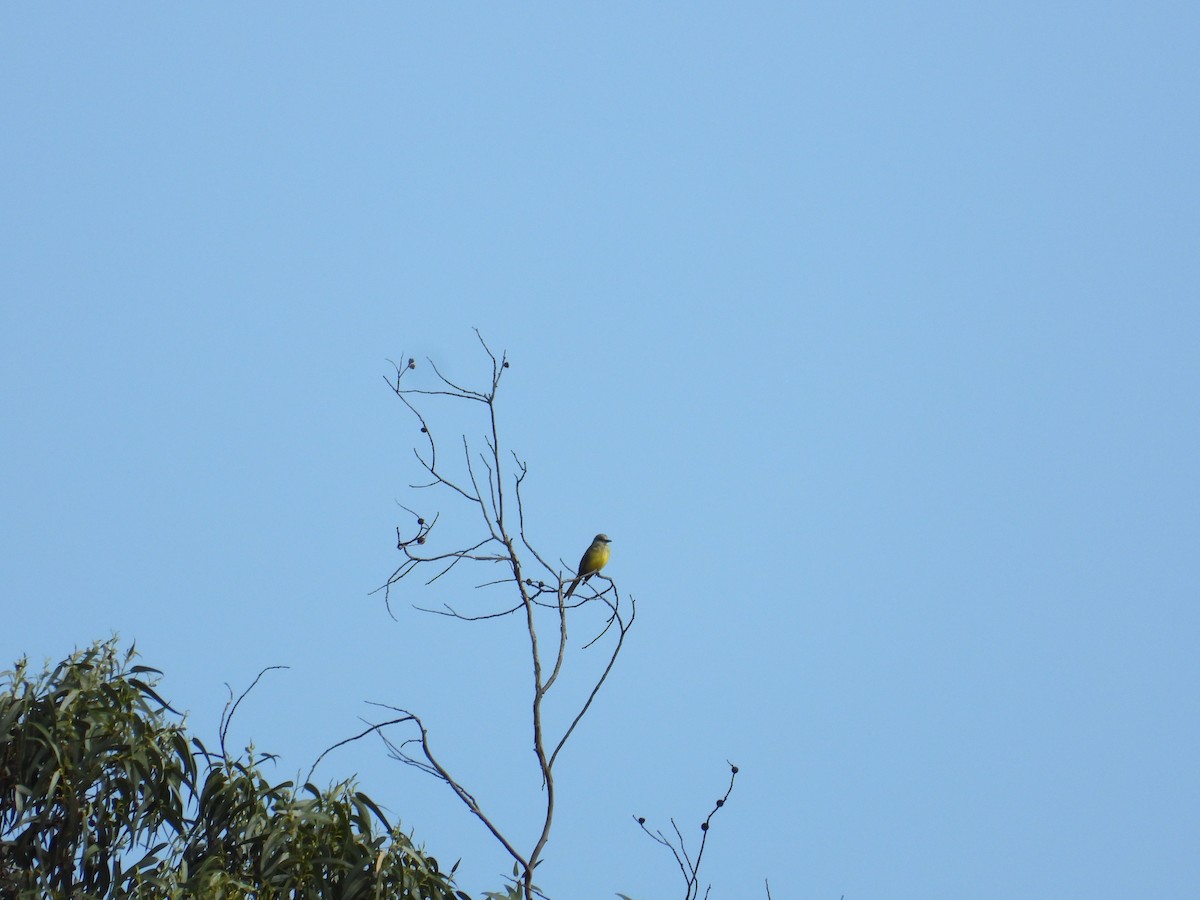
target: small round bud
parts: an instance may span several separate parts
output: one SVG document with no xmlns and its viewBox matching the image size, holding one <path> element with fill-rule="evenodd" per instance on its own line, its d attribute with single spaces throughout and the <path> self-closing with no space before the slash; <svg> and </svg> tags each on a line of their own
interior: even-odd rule
<svg viewBox="0 0 1200 900">
<path fill-rule="evenodd" d="M 424 536 L 419 536 L 416 540 L 416 541 L 419 545 L 423 545 L 424 544 L 426 540 Z"/>
<path fill-rule="evenodd" d="M 425 524 L 425 520 L 421 517 L 418 517 L 417 522 L 419 526 L 423 526 Z"/>
<path fill-rule="evenodd" d="M 407 367 L 410 369 L 415 369 L 415 359 L 411 358 L 408 360 Z"/>
<path fill-rule="evenodd" d="M 510 365 L 509 361 L 505 360 L 503 364 L 504 369 L 505 368 L 509 368 L 511 366 Z"/>
<path fill-rule="evenodd" d="M 709 822 L 705 822 L 700 825 L 703 832 L 709 830 Z"/>
<path fill-rule="evenodd" d="M 732 774 L 737 774 L 739 770 L 737 766 L 735 765 L 731 766 L 731 768 Z"/>
<path fill-rule="evenodd" d="M 723 807 L 724 803 L 724 799 L 718 799 L 715 804 L 717 808 L 719 808 Z"/>
<path fill-rule="evenodd" d="M 637 821 L 638 821 L 639 825 L 644 825 L 646 821 L 647 820 L 643 817 L 638 817 Z"/>
<path fill-rule="evenodd" d="M 423 433 L 428 433 L 428 429 L 424 426 L 422 426 L 420 430 L 422 434 Z"/>
</svg>

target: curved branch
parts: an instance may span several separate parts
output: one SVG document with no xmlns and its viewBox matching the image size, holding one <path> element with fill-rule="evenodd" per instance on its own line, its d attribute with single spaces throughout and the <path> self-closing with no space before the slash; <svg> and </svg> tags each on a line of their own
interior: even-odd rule
<svg viewBox="0 0 1200 900">
<path fill-rule="evenodd" d="M 631 595 L 630 600 L 631 613 L 627 622 L 621 619 L 618 614 L 618 607 L 616 603 L 609 604 L 613 614 L 613 618 L 619 626 L 616 644 L 602 673 L 590 691 L 587 698 L 557 744 L 550 758 L 550 764 L 552 765 L 579 723 L 592 704 L 613 668 L 622 647 L 626 635 L 631 627 L 636 616 L 636 602 Z"/>
</svg>

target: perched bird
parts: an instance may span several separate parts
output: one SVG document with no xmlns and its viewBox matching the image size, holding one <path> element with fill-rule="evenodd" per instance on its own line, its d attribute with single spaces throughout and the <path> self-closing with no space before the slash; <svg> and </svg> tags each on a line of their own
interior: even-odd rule
<svg viewBox="0 0 1200 900">
<path fill-rule="evenodd" d="M 606 565 L 610 557 L 610 540 L 604 533 L 596 535 L 592 543 L 583 554 L 578 567 L 576 576 L 569 586 L 564 599 L 570 598 L 578 585 L 582 582 L 586 583 L 592 576 Z"/>
</svg>

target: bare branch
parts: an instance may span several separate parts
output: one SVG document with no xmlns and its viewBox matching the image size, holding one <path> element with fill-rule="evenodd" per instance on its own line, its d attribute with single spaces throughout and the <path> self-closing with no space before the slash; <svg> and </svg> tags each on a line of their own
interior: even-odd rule
<svg viewBox="0 0 1200 900">
<path fill-rule="evenodd" d="M 587 698 L 557 744 L 550 758 L 550 766 L 554 762 L 579 723 L 590 707 L 610 673 L 623 646 L 624 639 L 636 616 L 636 604 L 631 596 L 630 601 L 631 612 L 628 621 L 624 621 L 619 618 L 616 602 L 610 605 L 613 615 L 610 621 L 616 621 L 619 626 L 617 640 L 607 663 L 599 678 L 591 689 Z"/>
<path fill-rule="evenodd" d="M 233 702 L 233 695 L 231 686 L 226 684 L 230 697 L 222 712 L 219 727 L 219 743 L 222 757 L 228 760 L 229 756 L 226 747 L 227 736 L 233 717 L 241 703 L 257 685 L 263 676 L 268 672 L 274 670 L 287 670 L 290 666 L 280 665 L 276 665 L 263 668 L 248 687 Z"/>
<path fill-rule="evenodd" d="M 460 613 L 446 603 L 445 610 L 432 609 L 423 607 L 413 607 L 424 612 L 459 619 L 463 621 L 480 621 L 508 616 L 522 608 L 523 604 L 519 604 L 510 608 L 496 612 L 471 616 Z"/>
<path fill-rule="evenodd" d="M 406 715 L 400 718 L 370 725 L 367 729 L 358 734 L 335 743 L 322 752 L 314 762 L 310 768 L 306 781 L 310 781 L 315 770 L 322 760 L 333 751 L 358 740 L 371 734 L 376 733 L 389 726 L 403 723 L 410 720 L 411 716 Z"/>
<path fill-rule="evenodd" d="M 694 863 L 688 853 L 685 839 L 674 818 L 669 819 L 676 836 L 675 840 L 669 839 L 659 830 L 651 832 L 644 817 L 634 817 L 640 828 L 656 842 L 668 848 L 679 866 L 685 882 L 685 900 L 695 900 L 699 895 L 699 872 L 713 818 L 729 799 L 739 770 L 737 766 L 730 763 L 730 782 L 724 795 L 716 801 L 712 809 L 700 826 L 702 835 Z M 711 885 L 705 891 L 706 899 Z"/>
<path fill-rule="evenodd" d="M 428 362 L 438 382 L 433 387 L 409 388 L 402 379 L 416 365 L 411 359 L 386 383 L 417 420 L 428 447 L 413 452 L 425 479 L 412 488 L 425 491 L 441 487 L 477 506 L 483 530 L 461 546 L 432 552 L 424 550 L 439 516 L 427 520 L 406 508 L 417 520 L 416 532 L 397 531 L 397 546 L 404 560 L 375 592 L 381 591 L 391 616 L 390 589 L 419 569 L 430 574 L 424 585 L 446 584 L 441 579 L 465 564 L 503 564 L 506 575 L 476 583 L 475 590 L 499 587 L 516 592 L 498 608 L 466 613 L 458 602 L 442 601 L 439 606 L 414 605 L 419 611 L 467 622 L 485 622 L 523 613 L 532 676 L 529 697 L 534 756 L 544 788 L 544 811 L 532 851 L 523 855 L 483 811 L 474 796 L 438 761 L 431 748 L 428 731 L 419 716 L 399 707 L 375 704 L 401 714 L 331 748 L 377 733 L 391 757 L 446 782 L 517 863 L 517 881 L 524 900 L 544 897 L 531 880 L 551 833 L 556 797 L 554 764 L 609 677 L 636 615 L 636 605 L 631 597 L 626 608 L 613 582 L 603 577 L 604 591 L 589 590 L 571 598 L 563 592 L 569 580 L 535 548 L 527 532 L 522 488 L 529 473 L 528 464 L 502 443 L 496 403 L 503 373 L 511 366 L 506 353 L 494 354 L 477 329 L 475 333 L 492 366 L 490 386 L 479 391 L 449 378 L 432 360 Z M 581 649 L 588 649 L 607 637 L 613 643 L 603 669 L 586 693 L 564 732 L 548 736 L 542 710 L 546 695 L 570 664 L 568 619 L 589 603 L 603 603 L 608 612 L 600 629 Z M 443 400 L 481 403 L 487 411 L 481 452 L 474 453 L 466 434 L 462 435 L 462 463 L 453 462 L 453 471 L 444 468 L 434 435 L 433 419 L 420 407 Z M 415 727 L 420 735 L 395 743 L 384 731 L 394 725 Z M 556 638 L 545 650 L 539 638 L 539 620 L 545 625 L 553 614 Z M 525 575 L 522 556 L 528 554 L 545 578 L 537 581 Z M 516 535 L 508 522 L 513 503 L 518 517 Z"/>
</svg>

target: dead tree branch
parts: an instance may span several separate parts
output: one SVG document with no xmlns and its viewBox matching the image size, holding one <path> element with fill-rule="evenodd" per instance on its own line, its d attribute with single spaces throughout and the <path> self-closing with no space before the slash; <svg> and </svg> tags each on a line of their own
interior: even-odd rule
<svg viewBox="0 0 1200 900">
<path fill-rule="evenodd" d="M 667 837 L 661 829 L 652 832 L 647 826 L 645 817 L 634 817 L 637 824 L 651 839 L 665 847 L 671 852 L 680 870 L 685 882 L 685 900 L 696 900 L 700 889 L 699 872 L 706 846 L 712 821 L 718 811 L 724 807 L 732 792 L 738 770 L 737 766 L 730 763 L 730 782 L 724 795 L 716 800 L 713 808 L 700 825 L 702 835 L 694 861 L 690 856 L 685 839 L 674 818 L 669 819 L 674 833 L 674 838 Z M 711 888 L 710 884 L 705 890 L 705 898 Z"/>
<path fill-rule="evenodd" d="M 418 610 L 467 622 L 485 622 L 518 615 L 527 638 L 532 679 L 530 712 L 534 755 L 543 786 L 544 807 L 529 850 L 524 851 L 434 754 L 428 730 L 419 716 L 405 709 L 385 704 L 372 704 L 400 714 L 330 747 L 317 761 L 335 749 L 374 734 L 379 735 L 391 757 L 443 781 L 516 862 L 516 884 L 525 900 L 543 896 L 531 880 L 551 834 L 556 800 L 555 763 L 608 679 L 637 613 L 634 598 L 623 598 L 616 585 L 603 575 L 568 599 L 564 591 L 576 573 L 551 564 L 529 539 L 522 487 L 529 472 L 527 464 L 503 444 L 497 413 L 497 395 L 510 362 L 504 352 L 498 357 L 475 331 L 492 367 L 488 388 L 475 391 L 450 378 L 430 360 L 435 382 L 431 387 L 410 387 L 407 380 L 417 365 L 413 359 L 395 367 L 395 376 L 385 378 L 389 388 L 413 416 L 422 437 L 414 453 L 422 480 L 409 486 L 417 492 L 441 489 L 446 496 L 476 508 L 476 537 L 450 549 L 429 550 L 441 514 L 423 515 L 403 506 L 415 523 L 396 530 L 396 546 L 404 558 L 376 592 L 382 591 L 388 613 L 395 619 L 391 603 L 393 592 L 416 572 L 431 573 L 423 582 L 429 587 L 460 566 L 502 565 L 505 574 L 479 583 L 476 588 L 507 588 L 512 598 L 485 612 L 461 613 L 458 604 L 443 602 L 440 610 L 417 606 Z M 603 626 L 579 647 L 581 653 L 605 641 L 607 659 L 561 734 L 548 735 L 543 715 L 543 702 L 570 663 L 568 619 L 590 606 L 604 610 Z M 473 453 L 470 440 L 463 434 L 461 468 L 457 475 L 444 466 L 434 431 L 435 418 L 426 407 L 444 402 L 480 405 L 486 421 L 482 452 Z M 415 729 L 416 736 L 395 742 L 383 732 L 394 727 Z M 543 642 L 542 631 L 553 621 L 553 637 Z"/>
</svg>

